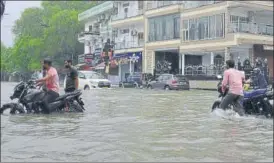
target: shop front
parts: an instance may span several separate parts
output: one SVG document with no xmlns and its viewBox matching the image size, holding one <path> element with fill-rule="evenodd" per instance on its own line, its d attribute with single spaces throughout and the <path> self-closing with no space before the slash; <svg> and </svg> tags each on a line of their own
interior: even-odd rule
<svg viewBox="0 0 274 163">
<path fill-rule="evenodd" d="M 113 59 L 112 57 L 112 65 L 113 63 L 117 65 L 119 70 L 118 73 L 120 81 L 125 81 L 128 75 L 138 72 L 142 72 L 142 52 L 130 52 L 128 53 L 114 54 Z"/>
</svg>

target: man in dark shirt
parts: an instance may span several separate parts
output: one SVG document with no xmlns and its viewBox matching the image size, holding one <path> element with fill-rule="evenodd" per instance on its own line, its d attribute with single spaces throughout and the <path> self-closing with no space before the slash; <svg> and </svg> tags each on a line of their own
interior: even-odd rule
<svg viewBox="0 0 274 163">
<path fill-rule="evenodd" d="M 76 69 L 72 67 L 72 60 L 65 60 L 65 67 L 67 70 L 66 79 L 65 92 L 68 93 L 68 92 L 72 92 L 78 89 L 79 82 L 78 79 L 78 73 Z"/>
</svg>

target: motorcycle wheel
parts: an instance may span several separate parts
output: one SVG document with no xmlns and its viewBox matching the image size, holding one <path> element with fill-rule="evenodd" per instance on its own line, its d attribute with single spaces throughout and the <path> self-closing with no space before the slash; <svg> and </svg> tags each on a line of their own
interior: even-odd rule
<svg viewBox="0 0 274 163">
<path fill-rule="evenodd" d="M 16 103 L 7 103 L 9 104 L 4 104 L 0 109 L 0 114 L 2 114 L 5 110 L 10 109 L 10 114 L 16 114 L 16 112 L 20 113 L 21 114 L 25 113 L 24 107 L 23 107 L 20 105 Z"/>
<path fill-rule="evenodd" d="M 83 110 L 79 103 L 75 101 L 73 101 L 73 102 L 69 104 L 70 111 L 73 112 L 83 112 Z"/>
<path fill-rule="evenodd" d="M 264 115 L 267 117 L 265 118 L 269 118 L 273 117 L 273 109 L 269 101 L 265 100 L 266 101 L 263 101 L 262 105 L 263 103 L 263 107 Z"/>
<path fill-rule="evenodd" d="M 221 103 L 221 101 L 216 101 L 213 103 L 212 110 L 211 109 L 212 113 L 215 109 L 219 108 L 219 106 Z"/>
</svg>

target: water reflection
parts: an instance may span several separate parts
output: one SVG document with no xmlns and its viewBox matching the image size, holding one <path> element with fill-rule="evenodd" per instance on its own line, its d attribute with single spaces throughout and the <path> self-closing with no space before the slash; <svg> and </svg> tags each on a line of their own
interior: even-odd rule
<svg viewBox="0 0 274 163">
<path fill-rule="evenodd" d="M 1 157 L 2 161 L 123 161 L 234 161 L 266 161 L 273 160 L 273 121 L 251 117 L 239 118 L 232 116 L 216 116 L 216 113 L 210 113 L 210 109 L 212 102 L 216 99 L 217 93 L 204 91 L 155 91 L 132 89 L 104 89 L 96 90 L 94 89 L 83 93 L 83 98 L 86 104 L 86 112 L 83 114 L 68 114 L 38 115 L 34 116 L 26 115 L 22 116 L 18 115 L 14 116 L 6 115 L 1 116 L 2 149 Z M 7 90 L 1 90 L 1 102 L 9 100 L 3 96 L 4 92 L 9 92 L 13 88 L 9 85 L 1 86 Z"/>
</svg>

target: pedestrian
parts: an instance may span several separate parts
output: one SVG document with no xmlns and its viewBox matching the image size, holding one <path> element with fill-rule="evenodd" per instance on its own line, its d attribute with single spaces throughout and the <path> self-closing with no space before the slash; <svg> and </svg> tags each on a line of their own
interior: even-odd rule
<svg viewBox="0 0 274 163">
<path fill-rule="evenodd" d="M 65 67 L 67 71 L 66 77 L 65 90 L 66 93 L 71 92 L 72 92 L 78 89 L 79 83 L 78 76 L 78 72 L 72 65 L 72 60 L 68 59 L 69 60 L 65 60 Z"/>
</svg>

